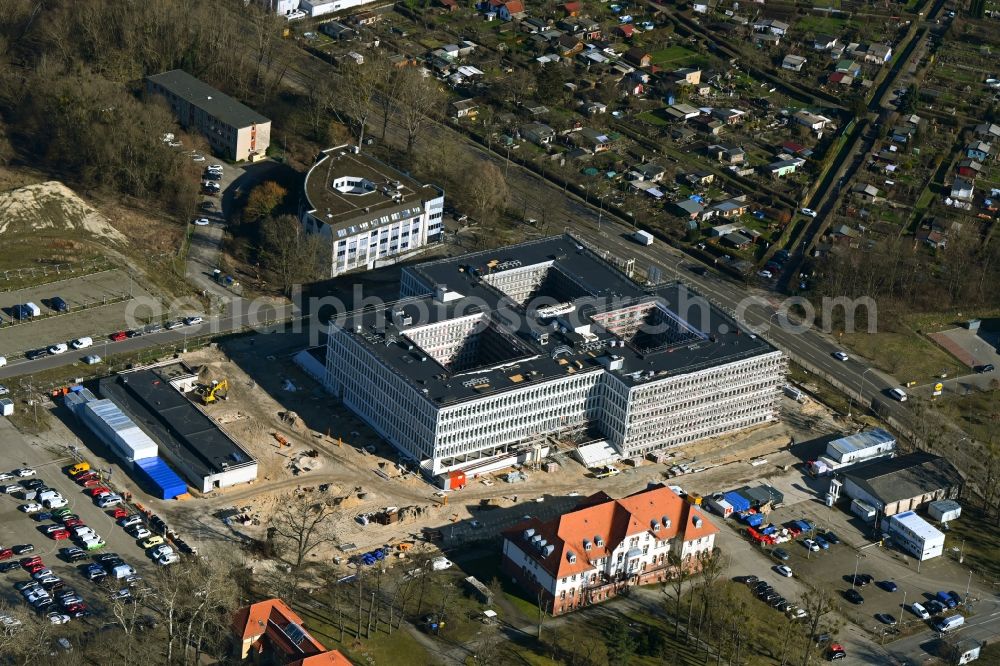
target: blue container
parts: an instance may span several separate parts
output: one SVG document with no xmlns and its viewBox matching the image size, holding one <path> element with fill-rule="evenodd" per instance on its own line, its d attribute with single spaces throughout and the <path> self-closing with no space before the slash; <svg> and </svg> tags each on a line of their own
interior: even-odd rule
<svg viewBox="0 0 1000 666">
<path fill-rule="evenodd" d="M 187 485 L 160 457 L 153 457 L 134 461 L 135 475 L 142 485 L 153 495 L 161 499 L 172 499 L 187 492 Z"/>
</svg>

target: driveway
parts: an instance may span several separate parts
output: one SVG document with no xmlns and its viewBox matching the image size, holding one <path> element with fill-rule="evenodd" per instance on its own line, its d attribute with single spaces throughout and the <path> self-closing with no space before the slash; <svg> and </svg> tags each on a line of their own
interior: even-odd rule
<svg viewBox="0 0 1000 666">
<path fill-rule="evenodd" d="M 202 195 L 200 204 L 213 204 L 212 210 L 199 210 L 197 215 L 210 221 L 208 226 L 194 226 L 190 238 L 186 274 L 187 279 L 205 292 L 214 294 L 228 300 L 234 295 L 212 279 L 213 272 L 218 266 L 225 225 L 233 209 L 234 193 L 239 186 L 234 185 L 244 177 L 244 169 L 239 166 L 224 165 L 223 177 L 219 182 L 222 188 L 221 196 Z"/>
</svg>

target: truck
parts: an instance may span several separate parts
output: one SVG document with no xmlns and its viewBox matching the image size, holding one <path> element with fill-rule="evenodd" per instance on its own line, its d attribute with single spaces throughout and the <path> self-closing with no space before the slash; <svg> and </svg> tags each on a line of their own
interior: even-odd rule
<svg viewBox="0 0 1000 666">
<path fill-rule="evenodd" d="M 877 512 L 875 508 L 859 499 L 854 499 L 851 504 L 851 512 L 866 522 L 871 522 L 875 520 Z"/>
<path fill-rule="evenodd" d="M 136 574 L 136 570 L 132 566 L 123 563 L 115 566 L 111 569 L 111 574 L 114 578 L 120 580 Z"/>
<path fill-rule="evenodd" d="M 651 245 L 654 241 L 654 237 L 650 233 L 641 230 L 637 230 L 633 235 L 633 240 L 642 245 L 647 246 Z"/>
<path fill-rule="evenodd" d="M 620 471 L 617 467 L 613 466 L 605 466 L 600 468 L 595 471 L 595 478 L 600 479 L 607 478 L 618 475 Z"/>
</svg>

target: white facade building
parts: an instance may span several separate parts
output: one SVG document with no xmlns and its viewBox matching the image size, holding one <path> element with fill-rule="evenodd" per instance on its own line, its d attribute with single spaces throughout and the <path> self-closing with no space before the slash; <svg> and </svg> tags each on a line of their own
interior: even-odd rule
<svg viewBox="0 0 1000 666">
<path fill-rule="evenodd" d="M 827 444 L 826 455 L 839 466 L 851 464 L 873 458 L 890 455 L 894 452 L 896 444 L 895 436 L 880 428 L 876 428 L 833 440 Z"/>
<path fill-rule="evenodd" d="M 898 547 L 921 561 L 933 558 L 941 555 L 944 547 L 944 534 L 939 531 L 912 511 L 908 511 L 889 517 L 887 532 Z"/>
<path fill-rule="evenodd" d="M 613 597 L 629 587 L 664 581 L 677 565 L 696 570 L 705 554 L 712 554 L 717 529 L 700 509 L 684 501 L 662 484 L 616 501 L 601 492 L 582 501 L 580 507 L 546 523 L 533 518 L 504 533 L 502 570 L 520 585 L 541 594 L 549 612 L 557 615 Z M 675 553 L 676 559 L 671 562 L 670 551 Z"/>
<path fill-rule="evenodd" d="M 321 234 L 329 241 L 331 250 L 331 277 L 355 270 L 368 270 L 393 263 L 425 249 L 428 244 L 440 242 L 443 226 L 444 192 L 434 186 L 421 184 L 410 177 L 348 146 L 328 149 L 306 175 L 301 218 L 307 232 Z"/>
<path fill-rule="evenodd" d="M 545 445 L 547 439 L 596 427 L 621 456 L 631 457 L 760 424 L 774 419 L 785 370 L 785 357 L 761 339 L 741 331 L 738 324 L 679 283 L 647 291 L 566 235 L 498 250 L 423 264 L 403 270 L 401 293 L 407 298 L 383 307 L 353 313 L 330 327 L 325 386 L 405 455 L 419 461 L 428 475 L 475 468 L 516 452 Z"/>
</svg>

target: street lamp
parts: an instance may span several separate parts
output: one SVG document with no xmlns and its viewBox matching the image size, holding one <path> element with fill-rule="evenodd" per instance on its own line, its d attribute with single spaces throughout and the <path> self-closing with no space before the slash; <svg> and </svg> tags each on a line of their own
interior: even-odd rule
<svg viewBox="0 0 1000 666">
<path fill-rule="evenodd" d="M 857 578 L 860 561 L 861 553 L 857 551 L 856 556 L 856 565 L 853 578 L 852 579 L 852 589 L 856 589 Z"/>
<path fill-rule="evenodd" d="M 970 593 L 971 585 L 972 570 L 970 568 L 967 582 L 967 586 L 965 598 L 966 603 L 968 603 L 968 598 Z"/>
<path fill-rule="evenodd" d="M 872 371 L 875 369 L 870 367 L 863 371 L 860 378 L 859 385 L 859 402 L 863 403 L 864 399 L 863 392 L 865 379 L 867 373 Z"/>
<path fill-rule="evenodd" d="M 906 598 L 907 592 L 904 588 L 902 604 L 900 608 L 899 617 L 896 622 L 896 627 L 898 628 L 902 620 L 903 614 L 906 609 Z"/>
<path fill-rule="evenodd" d="M 962 564 L 964 561 L 964 544 L 966 540 L 964 537 L 961 542 L 960 549 L 959 563 Z"/>
</svg>

